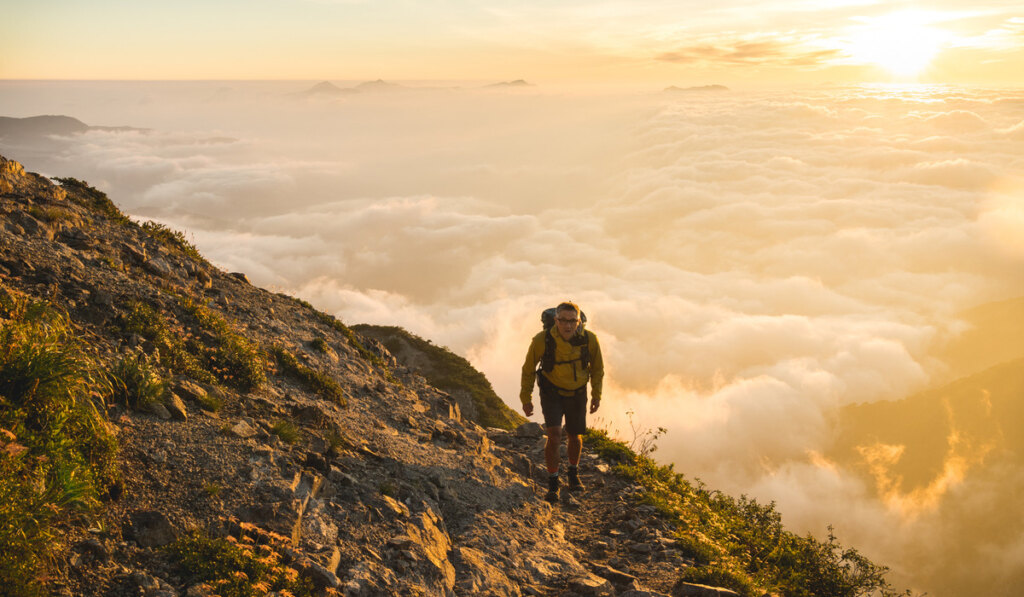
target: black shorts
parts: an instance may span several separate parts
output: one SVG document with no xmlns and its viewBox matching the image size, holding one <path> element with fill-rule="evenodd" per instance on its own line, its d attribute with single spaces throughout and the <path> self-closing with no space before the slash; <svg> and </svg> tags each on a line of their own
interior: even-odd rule
<svg viewBox="0 0 1024 597">
<path fill-rule="evenodd" d="M 578 389 L 574 394 L 567 396 L 562 395 L 557 388 L 542 374 L 538 373 L 538 384 L 540 391 L 540 402 L 546 428 L 561 427 L 564 415 L 566 432 L 571 435 L 581 435 L 585 433 L 586 429 L 587 397 L 586 385 Z"/>
</svg>

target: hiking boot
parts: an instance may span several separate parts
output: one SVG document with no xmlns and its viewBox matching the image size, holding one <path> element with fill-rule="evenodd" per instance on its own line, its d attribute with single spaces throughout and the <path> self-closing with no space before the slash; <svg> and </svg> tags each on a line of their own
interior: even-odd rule
<svg viewBox="0 0 1024 597">
<path fill-rule="evenodd" d="M 585 490 L 585 486 L 581 482 L 578 473 L 578 467 L 570 467 L 568 470 L 568 487 L 569 491 L 577 492 L 581 492 Z"/>
<path fill-rule="evenodd" d="M 559 480 L 557 475 L 549 476 L 549 489 L 544 499 L 548 502 L 554 504 L 558 502 L 559 496 Z"/>
</svg>

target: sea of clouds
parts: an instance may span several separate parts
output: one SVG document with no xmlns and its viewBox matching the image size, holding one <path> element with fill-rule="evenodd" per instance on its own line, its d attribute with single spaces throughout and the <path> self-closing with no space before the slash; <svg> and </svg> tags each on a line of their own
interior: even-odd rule
<svg viewBox="0 0 1024 597">
<path fill-rule="evenodd" d="M 77 137 L 0 143 L 0 153 L 46 175 L 79 177 L 104 190 L 128 213 L 183 229 L 214 264 L 246 272 L 257 285 L 294 294 L 347 321 L 398 325 L 461 353 L 486 374 L 503 400 L 517 409 L 521 361 L 542 309 L 568 298 L 581 304 L 601 342 L 609 368 L 598 422 L 630 441 L 638 429 L 665 428 L 656 457 L 720 490 L 776 501 L 789 528 L 822 536 L 832 522 L 841 540 L 894 567 L 893 579 L 943 597 L 951 587 L 986 587 L 996 593 L 1024 578 L 1024 537 L 998 532 L 968 551 L 958 541 L 971 515 L 892 507 L 877 500 L 863 482 L 825 458 L 841 405 L 900 398 L 949 379 L 949 367 L 932 356 L 934 348 L 963 329 L 954 316 L 965 308 L 1024 294 L 1024 91 L 934 87 L 846 87 L 765 92 L 585 94 L 528 89 L 439 88 L 323 97 L 297 95 L 306 85 L 295 83 L 116 83 L 2 82 L 0 115 L 68 114 L 91 124 L 145 127 L 144 131 L 93 130 Z M 1009 503 L 992 476 L 983 493 L 994 503 Z M 938 500 L 959 490 L 953 483 L 939 487 Z"/>
</svg>

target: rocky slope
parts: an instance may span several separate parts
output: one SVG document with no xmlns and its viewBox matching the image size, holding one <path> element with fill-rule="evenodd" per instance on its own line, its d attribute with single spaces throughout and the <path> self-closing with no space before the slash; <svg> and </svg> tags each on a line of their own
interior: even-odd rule
<svg viewBox="0 0 1024 597">
<path fill-rule="evenodd" d="M 531 422 L 512 429 L 486 428 L 462 414 L 458 400 L 397 360 L 382 344 L 293 298 L 256 288 L 240 273 L 222 272 L 204 260 L 180 235 L 155 224 L 138 225 L 122 215 L 102 193 L 70 178 L 55 184 L 0 157 L 0 324 L 13 331 L 46 305 L 56 314 L 39 330 L 65 324 L 82 360 L 110 373 L 89 377 L 109 381 L 75 398 L 95 409 L 93 432 L 111 440 L 114 474 L 97 475 L 97 500 L 72 509 L 68 500 L 53 500 L 47 553 L 18 595 L 39 589 L 61 595 L 234 595 L 277 594 L 410 595 L 735 595 L 732 591 L 680 581 L 681 572 L 696 564 L 694 550 L 682 549 L 679 523 L 644 501 L 645 490 L 619 468 L 613 449 L 607 460 L 588 453 L 581 468 L 588 492 L 553 506 L 542 501 L 541 428 Z M 47 457 L 27 439 L 33 432 L 30 401 L 40 382 L 16 395 L 9 358 L 0 378 L 0 489 L 7 495 L 47 495 L 54 471 L 33 479 L 24 471 L 47 470 Z M 10 357 L 13 336 L 3 336 Z"/>
</svg>

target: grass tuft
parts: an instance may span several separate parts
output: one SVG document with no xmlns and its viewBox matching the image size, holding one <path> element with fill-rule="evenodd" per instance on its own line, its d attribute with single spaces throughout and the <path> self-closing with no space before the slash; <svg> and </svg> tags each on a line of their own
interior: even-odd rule
<svg viewBox="0 0 1024 597">
<path fill-rule="evenodd" d="M 169 381 L 154 367 L 148 364 L 144 355 L 140 352 L 123 356 L 113 367 L 111 371 L 114 392 L 113 396 L 114 400 L 133 409 L 144 409 L 155 403 L 163 402 Z"/>
<path fill-rule="evenodd" d="M 300 429 L 293 423 L 283 419 L 275 422 L 271 428 L 271 432 L 276 435 L 285 443 L 290 444 L 294 444 L 298 442 L 300 438 Z"/>
<path fill-rule="evenodd" d="M 76 512 L 95 508 L 106 488 L 117 479 L 116 441 L 108 429 L 103 406 L 112 392 L 107 375 L 84 353 L 66 316 L 41 302 L 33 301 L 0 285 L 0 583 L 6 596 L 34 596 L 42 593 L 40 580 L 58 543 L 55 527 Z"/>
</svg>

